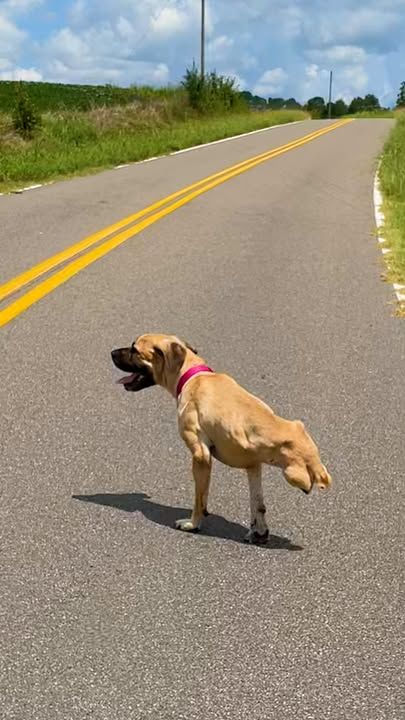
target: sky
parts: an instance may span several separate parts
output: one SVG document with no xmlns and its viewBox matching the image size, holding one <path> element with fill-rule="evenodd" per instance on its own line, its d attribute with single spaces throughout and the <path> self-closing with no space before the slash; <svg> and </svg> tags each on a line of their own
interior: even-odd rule
<svg viewBox="0 0 405 720">
<path fill-rule="evenodd" d="M 206 0 L 206 69 L 236 77 L 239 87 L 265 97 L 293 97 L 302 102 L 315 95 L 327 96 L 329 71 L 334 73 L 334 98 L 342 97 L 346 100 L 372 91 L 385 106 L 394 103 L 401 81 L 405 80 L 405 0 L 300 0 Z M 155 86 L 178 83 L 187 67 L 200 60 L 200 0 L 0 0 L 0 78 L 93 84 L 111 83 L 116 85 L 151 84 Z"/>
</svg>

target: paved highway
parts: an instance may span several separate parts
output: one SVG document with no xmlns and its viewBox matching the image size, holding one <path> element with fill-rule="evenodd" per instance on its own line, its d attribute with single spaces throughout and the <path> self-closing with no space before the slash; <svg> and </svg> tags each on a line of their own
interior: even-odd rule
<svg viewBox="0 0 405 720">
<path fill-rule="evenodd" d="M 376 161 L 392 121 L 364 119 L 332 128 L 329 122 L 308 122 L 279 128 L 146 163 L 0 198 L 1 423 L 0 546 L 0 717 L 5 720 L 141 720 L 149 718 L 200 720 L 398 720 L 404 684 L 400 590 L 403 562 L 404 405 L 405 325 L 393 316 L 394 291 L 380 280 L 383 260 L 375 237 L 372 191 Z M 195 346 L 213 368 L 228 371 L 285 417 L 304 419 L 335 481 L 330 493 L 305 496 L 286 485 L 278 470 L 266 471 L 264 486 L 271 536 L 267 547 L 250 547 L 241 542 L 250 516 L 245 475 L 215 463 L 208 519 L 204 531 L 191 537 L 172 528 L 191 506 L 190 457 L 177 433 L 175 404 L 159 387 L 128 395 L 116 384 L 109 351 L 148 331 L 174 332 Z M 123 223 L 111 236 L 100 230 L 149 207 L 147 214 Z M 154 203 L 192 184 L 192 188 L 152 210 Z M 221 171 L 266 153 L 263 158 L 218 176 Z M 114 248 L 104 244 L 126 232 L 128 237 Z"/>
</svg>

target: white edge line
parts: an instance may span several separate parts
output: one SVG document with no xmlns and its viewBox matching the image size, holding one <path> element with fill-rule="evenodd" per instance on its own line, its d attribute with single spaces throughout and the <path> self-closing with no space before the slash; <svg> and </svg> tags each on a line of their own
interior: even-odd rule
<svg viewBox="0 0 405 720">
<path fill-rule="evenodd" d="M 193 146 L 169 153 L 169 156 L 177 155 L 196 150 L 207 147 L 213 145 L 219 144 L 255 134 L 257 134 L 280 127 L 286 126 L 290 126 L 304 122 L 302 119 L 298 121 L 294 121 L 290 123 L 283 123 L 275 125 L 269 127 L 261 128 L 257 130 L 250 131 L 236 135 L 197 145 Z"/>
<path fill-rule="evenodd" d="M 119 165 L 114 168 L 117 169 L 145 163 L 164 158 L 178 155 L 226 142 L 238 139 L 240 138 L 286 126 L 290 126 L 304 122 L 304 120 L 300 120 L 287 123 L 282 123 L 270 126 L 228 137 L 184 148 L 179 150 L 138 161 L 133 163 L 129 163 L 124 165 Z"/>
<path fill-rule="evenodd" d="M 382 210 L 383 198 L 381 191 L 379 176 L 380 162 L 377 168 L 374 178 L 373 198 L 374 202 L 375 220 L 378 232 L 378 239 L 379 243 L 385 242 L 385 238 L 382 231 L 383 231 L 385 220 L 385 216 Z M 399 302 L 405 302 L 405 293 L 400 291 L 405 290 L 405 285 L 397 283 L 393 283 L 393 288 L 396 296 Z M 385 256 L 391 252 L 391 248 L 381 248 L 382 254 Z"/>
<path fill-rule="evenodd" d="M 225 142 L 275 129 L 281 127 L 285 127 L 303 123 L 306 120 L 300 120 L 287 123 L 282 123 L 236 135 L 202 144 L 193 146 L 169 153 L 148 158 L 131 163 L 117 165 L 112 169 L 120 169 L 134 166 L 135 165 L 142 164 L 160 159 L 177 155 Z M 28 190 L 46 186 L 54 183 L 54 181 L 50 181 L 45 183 L 14 190 L 9 193 L 0 193 L 0 196 L 5 196 L 11 194 L 20 194 Z"/>
<path fill-rule="evenodd" d="M 20 194 L 24 192 L 39 188 L 43 186 L 42 184 L 32 184 L 34 185 L 24 187 L 24 188 L 12 190 L 11 193 L 12 194 Z"/>
</svg>

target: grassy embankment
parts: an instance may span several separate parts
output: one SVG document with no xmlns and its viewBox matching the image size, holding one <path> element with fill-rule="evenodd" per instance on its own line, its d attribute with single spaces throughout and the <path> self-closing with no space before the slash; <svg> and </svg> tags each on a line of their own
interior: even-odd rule
<svg viewBox="0 0 405 720">
<path fill-rule="evenodd" d="M 380 169 L 380 180 L 384 203 L 385 222 L 384 235 L 386 239 L 386 246 L 391 248 L 387 276 L 390 281 L 405 284 L 405 111 L 399 117 L 384 147 Z"/>
<path fill-rule="evenodd" d="M 396 111 L 387 109 L 379 109 L 381 110 L 365 111 L 359 112 L 355 114 L 349 114 L 342 117 L 350 117 L 358 119 L 373 119 L 390 118 L 394 118 L 396 115 Z"/>
<path fill-rule="evenodd" d="M 64 177 L 90 173 L 119 164 L 136 161 L 218 139 L 282 123 L 305 119 L 307 115 L 300 111 L 275 111 L 251 112 L 240 98 L 239 93 L 220 79 L 207 78 L 208 95 L 201 96 L 193 85 L 199 81 L 190 71 L 187 87 L 154 89 L 144 87 L 125 89 L 103 87 L 54 85 L 45 83 L 24 83 L 23 90 L 41 121 L 30 133 L 18 132 L 13 121 L 13 106 L 16 96 L 16 83 L 0 83 L 0 191 L 5 192 L 22 186 Z"/>
</svg>

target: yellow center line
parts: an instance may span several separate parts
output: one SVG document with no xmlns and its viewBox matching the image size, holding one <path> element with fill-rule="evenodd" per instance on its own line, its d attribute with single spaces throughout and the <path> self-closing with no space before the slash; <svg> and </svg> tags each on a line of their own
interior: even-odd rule
<svg viewBox="0 0 405 720">
<path fill-rule="evenodd" d="M 85 268 L 140 232 L 194 199 L 232 178 L 264 162 L 305 144 L 316 138 L 352 121 L 348 119 L 335 124 L 285 145 L 252 158 L 206 178 L 152 205 L 139 212 L 143 215 L 151 212 L 152 208 L 169 202 L 171 198 L 179 197 L 192 188 L 197 188 L 168 206 L 154 213 L 137 224 L 118 234 L 74 260 L 38 284 L 19 298 L 0 311 L 0 327 L 5 325 L 14 319 L 20 314 Z M 68 248 L 66 252 L 71 250 L 78 245 Z M 141 216 L 136 212 L 137 217 Z M 98 241 L 94 240 L 92 244 Z"/>
<path fill-rule="evenodd" d="M 34 280 L 86 250 L 109 236 L 185 194 L 215 179 L 226 175 L 233 170 L 247 166 L 252 162 L 263 158 L 270 159 L 274 150 L 269 150 L 202 179 L 171 194 L 129 216 L 90 235 L 78 242 L 53 255 L 4 283 L 0 287 L 0 302 Z M 341 125 L 340 121 L 322 129 L 313 132 L 277 148 L 276 150 L 292 149 L 300 141 L 313 139 Z"/>
</svg>

